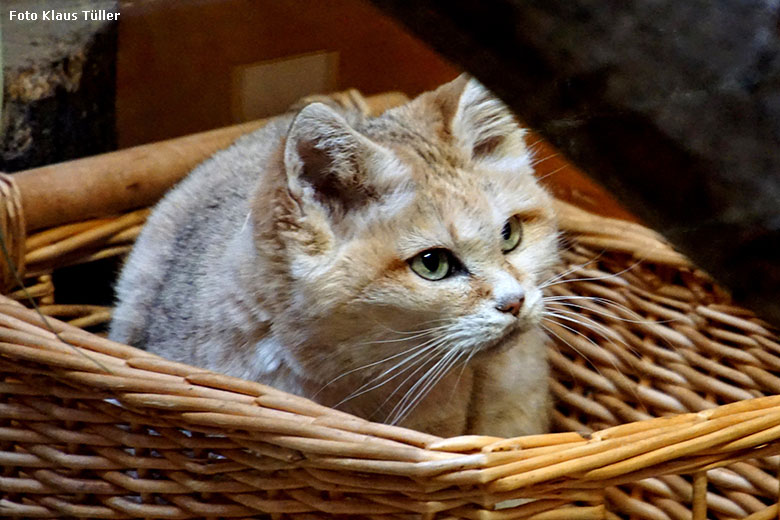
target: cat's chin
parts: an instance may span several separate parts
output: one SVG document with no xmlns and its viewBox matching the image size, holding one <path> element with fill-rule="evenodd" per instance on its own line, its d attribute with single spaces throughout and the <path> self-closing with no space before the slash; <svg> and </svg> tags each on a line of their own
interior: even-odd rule
<svg viewBox="0 0 780 520">
<path fill-rule="evenodd" d="M 533 324 L 515 327 L 503 336 L 492 342 L 487 343 L 477 347 L 478 351 L 474 356 L 475 359 L 478 359 L 499 354 L 504 352 L 518 345 L 523 335 L 536 331 L 537 325 Z"/>
</svg>

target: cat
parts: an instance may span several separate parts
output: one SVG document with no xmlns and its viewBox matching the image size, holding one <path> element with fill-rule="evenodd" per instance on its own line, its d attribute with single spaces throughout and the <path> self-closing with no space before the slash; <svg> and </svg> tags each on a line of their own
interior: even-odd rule
<svg viewBox="0 0 780 520">
<path fill-rule="evenodd" d="M 464 75 L 374 119 L 316 102 L 276 119 L 202 163 L 155 207 L 117 282 L 117 302 L 109 337 L 172 359 L 273 386 L 362 417 L 446 436 L 475 433 L 506 437 L 547 432 L 550 412 L 545 336 L 541 330 L 542 296 L 539 287 L 558 259 L 557 227 L 550 197 L 535 181 L 523 132 L 506 106 L 475 79 Z"/>
</svg>

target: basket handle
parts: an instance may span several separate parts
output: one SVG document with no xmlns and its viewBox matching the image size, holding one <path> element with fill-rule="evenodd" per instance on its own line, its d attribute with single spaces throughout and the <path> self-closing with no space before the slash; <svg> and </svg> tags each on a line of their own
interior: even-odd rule
<svg viewBox="0 0 780 520">
<path fill-rule="evenodd" d="M 0 172 L 0 292 L 4 293 L 13 286 L 17 285 L 20 278 L 24 276 L 24 266 L 26 234 L 25 216 L 22 207 L 22 196 L 18 185 L 11 175 Z"/>
</svg>

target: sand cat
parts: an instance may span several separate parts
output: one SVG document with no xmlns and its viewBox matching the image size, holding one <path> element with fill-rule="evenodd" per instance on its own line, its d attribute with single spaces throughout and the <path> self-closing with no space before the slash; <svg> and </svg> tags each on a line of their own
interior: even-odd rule
<svg viewBox="0 0 780 520">
<path fill-rule="evenodd" d="M 366 418 L 448 436 L 470 433 L 510 436 L 544 432 L 548 426 L 549 397 L 545 337 L 541 331 L 542 299 L 539 287 L 557 259 L 557 233 L 550 198 L 535 182 L 524 134 L 507 108 L 474 79 L 463 76 L 373 119 L 316 102 L 271 122 L 200 165 L 157 205 L 128 260 L 117 286 L 118 301 L 110 337 L 173 359 L 279 388 Z"/>
</svg>

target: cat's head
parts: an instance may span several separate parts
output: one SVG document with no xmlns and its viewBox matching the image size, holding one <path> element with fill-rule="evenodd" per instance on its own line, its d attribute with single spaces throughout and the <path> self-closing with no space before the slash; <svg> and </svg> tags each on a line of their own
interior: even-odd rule
<svg viewBox="0 0 780 520">
<path fill-rule="evenodd" d="M 300 366 L 327 379 L 413 348 L 435 354 L 489 352 L 539 324 L 542 308 L 540 285 L 557 259 L 557 233 L 550 198 L 535 182 L 523 132 L 505 106 L 476 81 L 463 76 L 377 118 L 349 122 L 325 104 L 312 104 L 302 109 L 291 124 L 283 151 L 284 180 L 275 214 L 256 205 L 255 218 L 265 232 L 257 234 L 257 247 L 271 256 L 284 281 L 269 297 L 278 303 L 273 329 L 293 351 Z"/>
</svg>

